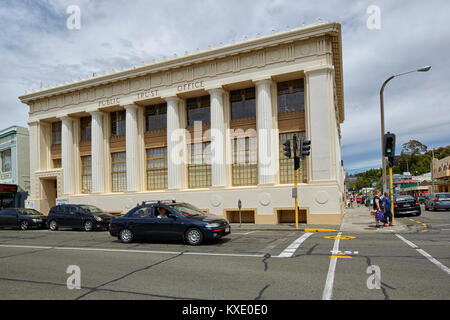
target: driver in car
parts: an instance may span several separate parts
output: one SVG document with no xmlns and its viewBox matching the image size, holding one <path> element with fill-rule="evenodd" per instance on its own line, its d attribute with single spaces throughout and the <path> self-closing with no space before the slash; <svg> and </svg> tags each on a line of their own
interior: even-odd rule
<svg viewBox="0 0 450 320">
<path fill-rule="evenodd" d="M 159 216 L 158 214 L 157 218 L 167 218 L 166 211 L 167 211 L 166 208 L 161 207 L 160 209 L 159 207 Z"/>
</svg>

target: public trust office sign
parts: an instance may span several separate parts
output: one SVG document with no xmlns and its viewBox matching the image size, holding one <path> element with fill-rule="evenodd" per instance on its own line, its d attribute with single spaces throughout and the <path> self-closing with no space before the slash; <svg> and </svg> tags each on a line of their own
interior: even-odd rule
<svg viewBox="0 0 450 320">
<path fill-rule="evenodd" d="M 204 81 L 191 81 L 193 82 L 188 82 L 181 84 L 176 87 L 178 93 L 190 91 L 197 90 L 204 88 Z M 141 100 L 154 98 L 161 97 L 159 89 L 149 89 L 144 91 L 141 91 L 135 94 L 137 100 Z M 105 99 L 98 102 L 98 107 L 101 108 L 116 105 L 120 105 L 120 96 L 115 98 Z"/>
</svg>

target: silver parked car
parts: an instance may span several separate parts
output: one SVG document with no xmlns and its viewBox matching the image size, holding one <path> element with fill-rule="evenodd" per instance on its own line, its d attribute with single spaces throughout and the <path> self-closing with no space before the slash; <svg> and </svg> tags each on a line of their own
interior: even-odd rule
<svg viewBox="0 0 450 320">
<path fill-rule="evenodd" d="M 450 193 L 438 193 L 434 194 L 431 194 L 425 203 L 425 210 L 433 210 L 435 211 L 444 209 L 446 210 L 450 210 Z"/>
</svg>

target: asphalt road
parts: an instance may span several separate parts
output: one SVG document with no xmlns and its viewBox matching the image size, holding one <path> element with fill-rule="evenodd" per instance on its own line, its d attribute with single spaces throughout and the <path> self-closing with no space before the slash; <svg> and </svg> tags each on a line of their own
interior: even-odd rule
<svg viewBox="0 0 450 320">
<path fill-rule="evenodd" d="M 0 300 L 19 299 L 218 299 L 233 300 L 237 299 L 316 300 L 328 299 L 339 300 L 441 299 L 450 300 L 450 212 L 423 212 L 423 216 L 410 218 L 397 218 L 412 226 L 421 225 L 416 231 L 404 233 L 308 233 L 293 231 L 273 231 L 235 232 L 222 240 L 197 247 L 193 247 L 174 242 L 122 244 L 105 232 L 31 230 L 27 231 L 9 230 L 0 230 Z M 67 279 L 72 275 L 65 272 L 70 265 L 79 266 L 81 273 L 81 289 L 67 289 Z M 368 278 L 373 276 L 368 270 L 369 266 L 380 271 L 381 288 L 368 289 Z"/>
</svg>

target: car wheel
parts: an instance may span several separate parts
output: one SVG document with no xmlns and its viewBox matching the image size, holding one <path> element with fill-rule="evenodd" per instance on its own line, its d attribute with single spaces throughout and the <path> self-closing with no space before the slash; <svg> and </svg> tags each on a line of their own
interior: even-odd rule
<svg viewBox="0 0 450 320">
<path fill-rule="evenodd" d="M 127 229 L 124 229 L 120 231 L 119 236 L 120 241 L 124 243 L 131 243 L 133 240 L 134 236 L 131 230 Z"/>
<path fill-rule="evenodd" d="M 87 232 L 89 232 L 93 230 L 93 223 L 89 220 L 85 222 L 84 225 L 84 230 Z"/>
<path fill-rule="evenodd" d="M 56 221 L 55 220 L 52 220 L 49 222 L 49 226 L 50 230 L 54 231 L 58 230 L 58 225 Z"/>
<path fill-rule="evenodd" d="M 203 241 L 203 235 L 201 231 L 199 229 L 195 228 L 190 228 L 186 233 L 186 240 L 189 245 L 194 245 L 192 246 L 200 245 Z"/>
<path fill-rule="evenodd" d="M 421 212 L 419 212 L 415 215 L 417 216 L 421 216 Z"/>
<path fill-rule="evenodd" d="M 437 211 L 437 208 L 435 207 L 433 207 L 433 211 Z"/>
<path fill-rule="evenodd" d="M 28 222 L 26 221 L 21 221 L 20 224 L 20 229 L 23 230 L 27 230 L 28 228 Z"/>
</svg>

